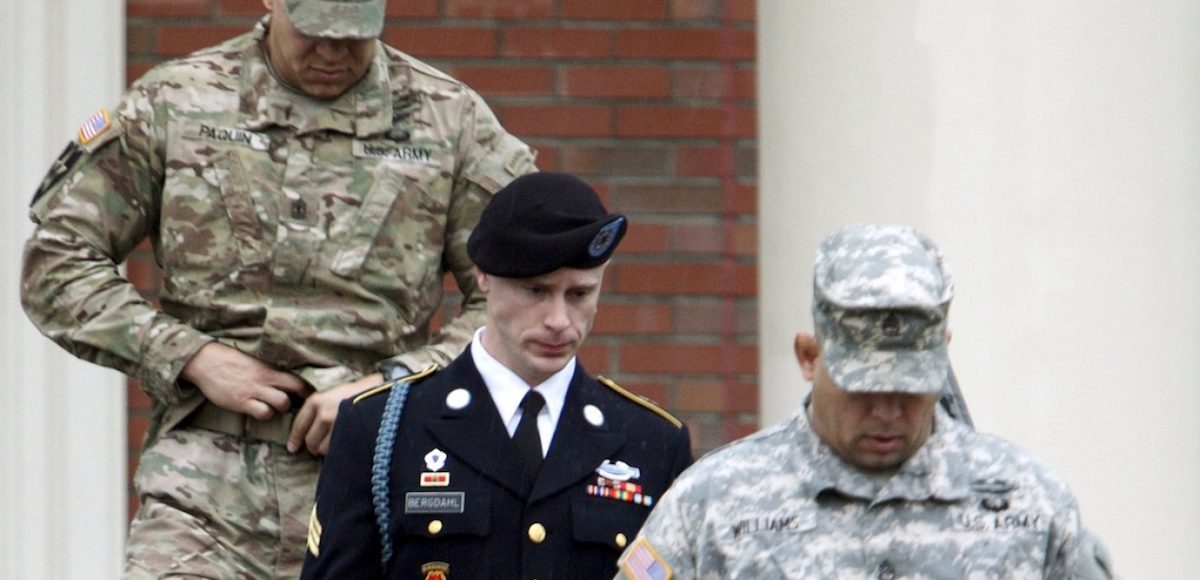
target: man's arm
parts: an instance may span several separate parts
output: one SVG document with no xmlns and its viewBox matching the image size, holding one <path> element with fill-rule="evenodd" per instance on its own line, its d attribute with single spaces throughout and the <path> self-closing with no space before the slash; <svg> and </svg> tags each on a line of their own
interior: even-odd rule
<svg viewBox="0 0 1200 580">
<path fill-rule="evenodd" d="M 156 125 L 152 89 L 140 83 L 131 88 L 116 111 L 103 111 L 87 124 L 91 137 L 72 142 L 39 188 L 30 209 L 30 218 L 37 225 L 24 250 L 21 290 L 22 305 L 30 319 L 40 331 L 75 356 L 117 370 L 139 379 L 144 390 L 158 401 L 171 402 L 185 395 L 174 383 L 185 364 L 212 338 L 155 308 L 119 271 L 118 266 L 158 225 L 163 175 L 160 128 Z"/>
</svg>

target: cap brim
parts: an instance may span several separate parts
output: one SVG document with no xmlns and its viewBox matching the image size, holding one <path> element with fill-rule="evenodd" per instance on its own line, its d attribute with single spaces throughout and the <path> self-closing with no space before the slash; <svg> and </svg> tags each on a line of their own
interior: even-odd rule
<svg viewBox="0 0 1200 580">
<path fill-rule="evenodd" d="M 828 339 L 822 343 L 822 354 L 831 379 L 843 391 L 861 393 L 888 393 L 929 394 L 941 392 L 945 383 L 949 367 L 948 353 L 945 344 L 922 350 L 883 350 L 844 345 Z"/>
<path fill-rule="evenodd" d="M 373 2 L 363 3 L 316 3 L 306 4 L 289 11 L 288 17 L 293 27 L 303 35 L 312 37 L 363 40 L 377 38 L 381 35 L 384 24 L 384 14 Z"/>
</svg>

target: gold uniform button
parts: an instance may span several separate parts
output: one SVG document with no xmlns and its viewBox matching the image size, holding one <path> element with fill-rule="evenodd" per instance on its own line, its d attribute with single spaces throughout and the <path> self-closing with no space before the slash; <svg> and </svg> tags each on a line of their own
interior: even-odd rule
<svg viewBox="0 0 1200 580">
<path fill-rule="evenodd" d="M 546 529 L 541 523 L 535 523 L 528 528 L 528 536 L 533 543 L 540 544 L 546 539 Z"/>
<path fill-rule="evenodd" d="M 622 548 L 626 547 L 627 543 L 627 539 L 626 535 L 622 533 L 618 533 L 615 538 L 615 542 L 618 548 Z"/>
<path fill-rule="evenodd" d="M 439 520 L 432 520 L 428 526 L 428 531 L 431 535 L 435 535 L 439 534 L 443 527 L 443 523 Z"/>
</svg>

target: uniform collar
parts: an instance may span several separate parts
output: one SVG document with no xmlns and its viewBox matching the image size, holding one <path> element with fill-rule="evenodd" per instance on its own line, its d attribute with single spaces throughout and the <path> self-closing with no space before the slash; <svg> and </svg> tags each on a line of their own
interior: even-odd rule
<svg viewBox="0 0 1200 580">
<path fill-rule="evenodd" d="M 510 436 L 515 428 L 515 415 L 522 400 L 531 387 L 517 375 L 493 357 L 482 345 L 482 336 L 487 327 L 482 327 L 476 331 L 470 346 L 471 356 L 496 406 L 505 425 L 509 426 Z M 543 396 L 546 402 L 545 408 L 548 413 L 551 425 L 556 425 L 563 409 L 568 389 L 576 368 L 576 358 L 572 357 L 564 368 L 539 385 L 532 386 L 532 388 Z"/>
<path fill-rule="evenodd" d="M 366 76 L 347 92 L 334 101 L 320 101 L 312 99 L 285 86 L 273 74 L 262 44 L 269 25 L 269 15 L 257 23 L 251 35 L 252 42 L 247 45 L 241 59 L 242 65 L 240 93 L 241 113 L 245 127 L 252 130 L 264 129 L 273 125 L 292 128 L 301 134 L 326 130 L 350 134 L 363 138 L 384 133 L 392 127 L 392 96 L 390 86 L 391 80 L 386 47 L 379 41 L 373 62 Z"/>
<path fill-rule="evenodd" d="M 965 498 L 970 492 L 965 443 L 967 428 L 944 412 L 939 405 L 935 411 L 934 430 L 925 444 L 890 477 L 880 480 L 843 461 L 829 446 L 822 442 L 812 429 L 806 413 L 808 400 L 796 418 L 798 455 L 803 456 L 806 449 L 812 473 L 806 495 L 814 499 L 823 491 L 833 491 L 846 496 L 858 498 L 876 504 L 891 500 L 922 501 L 932 499 L 955 501 Z"/>
</svg>

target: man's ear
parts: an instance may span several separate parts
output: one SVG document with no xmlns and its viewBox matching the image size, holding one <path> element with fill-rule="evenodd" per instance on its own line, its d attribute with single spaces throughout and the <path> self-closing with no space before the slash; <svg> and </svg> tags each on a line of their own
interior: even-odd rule
<svg viewBox="0 0 1200 580">
<path fill-rule="evenodd" d="M 488 275 L 481 270 L 477 266 L 473 270 L 477 285 L 483 293 L 487 293 L 490 287 Z"/>
<path fill-rule="evenodd" d="M 815 376 L 816 364 L 817 359 L 820 353 L 818 342 L 814 336 L 807 333 L 799 332 L 795 335 L 794 344 L 794 351 L 798 362 L 801 368 L 804 378 L 811 382 Z"/>
</svg>

